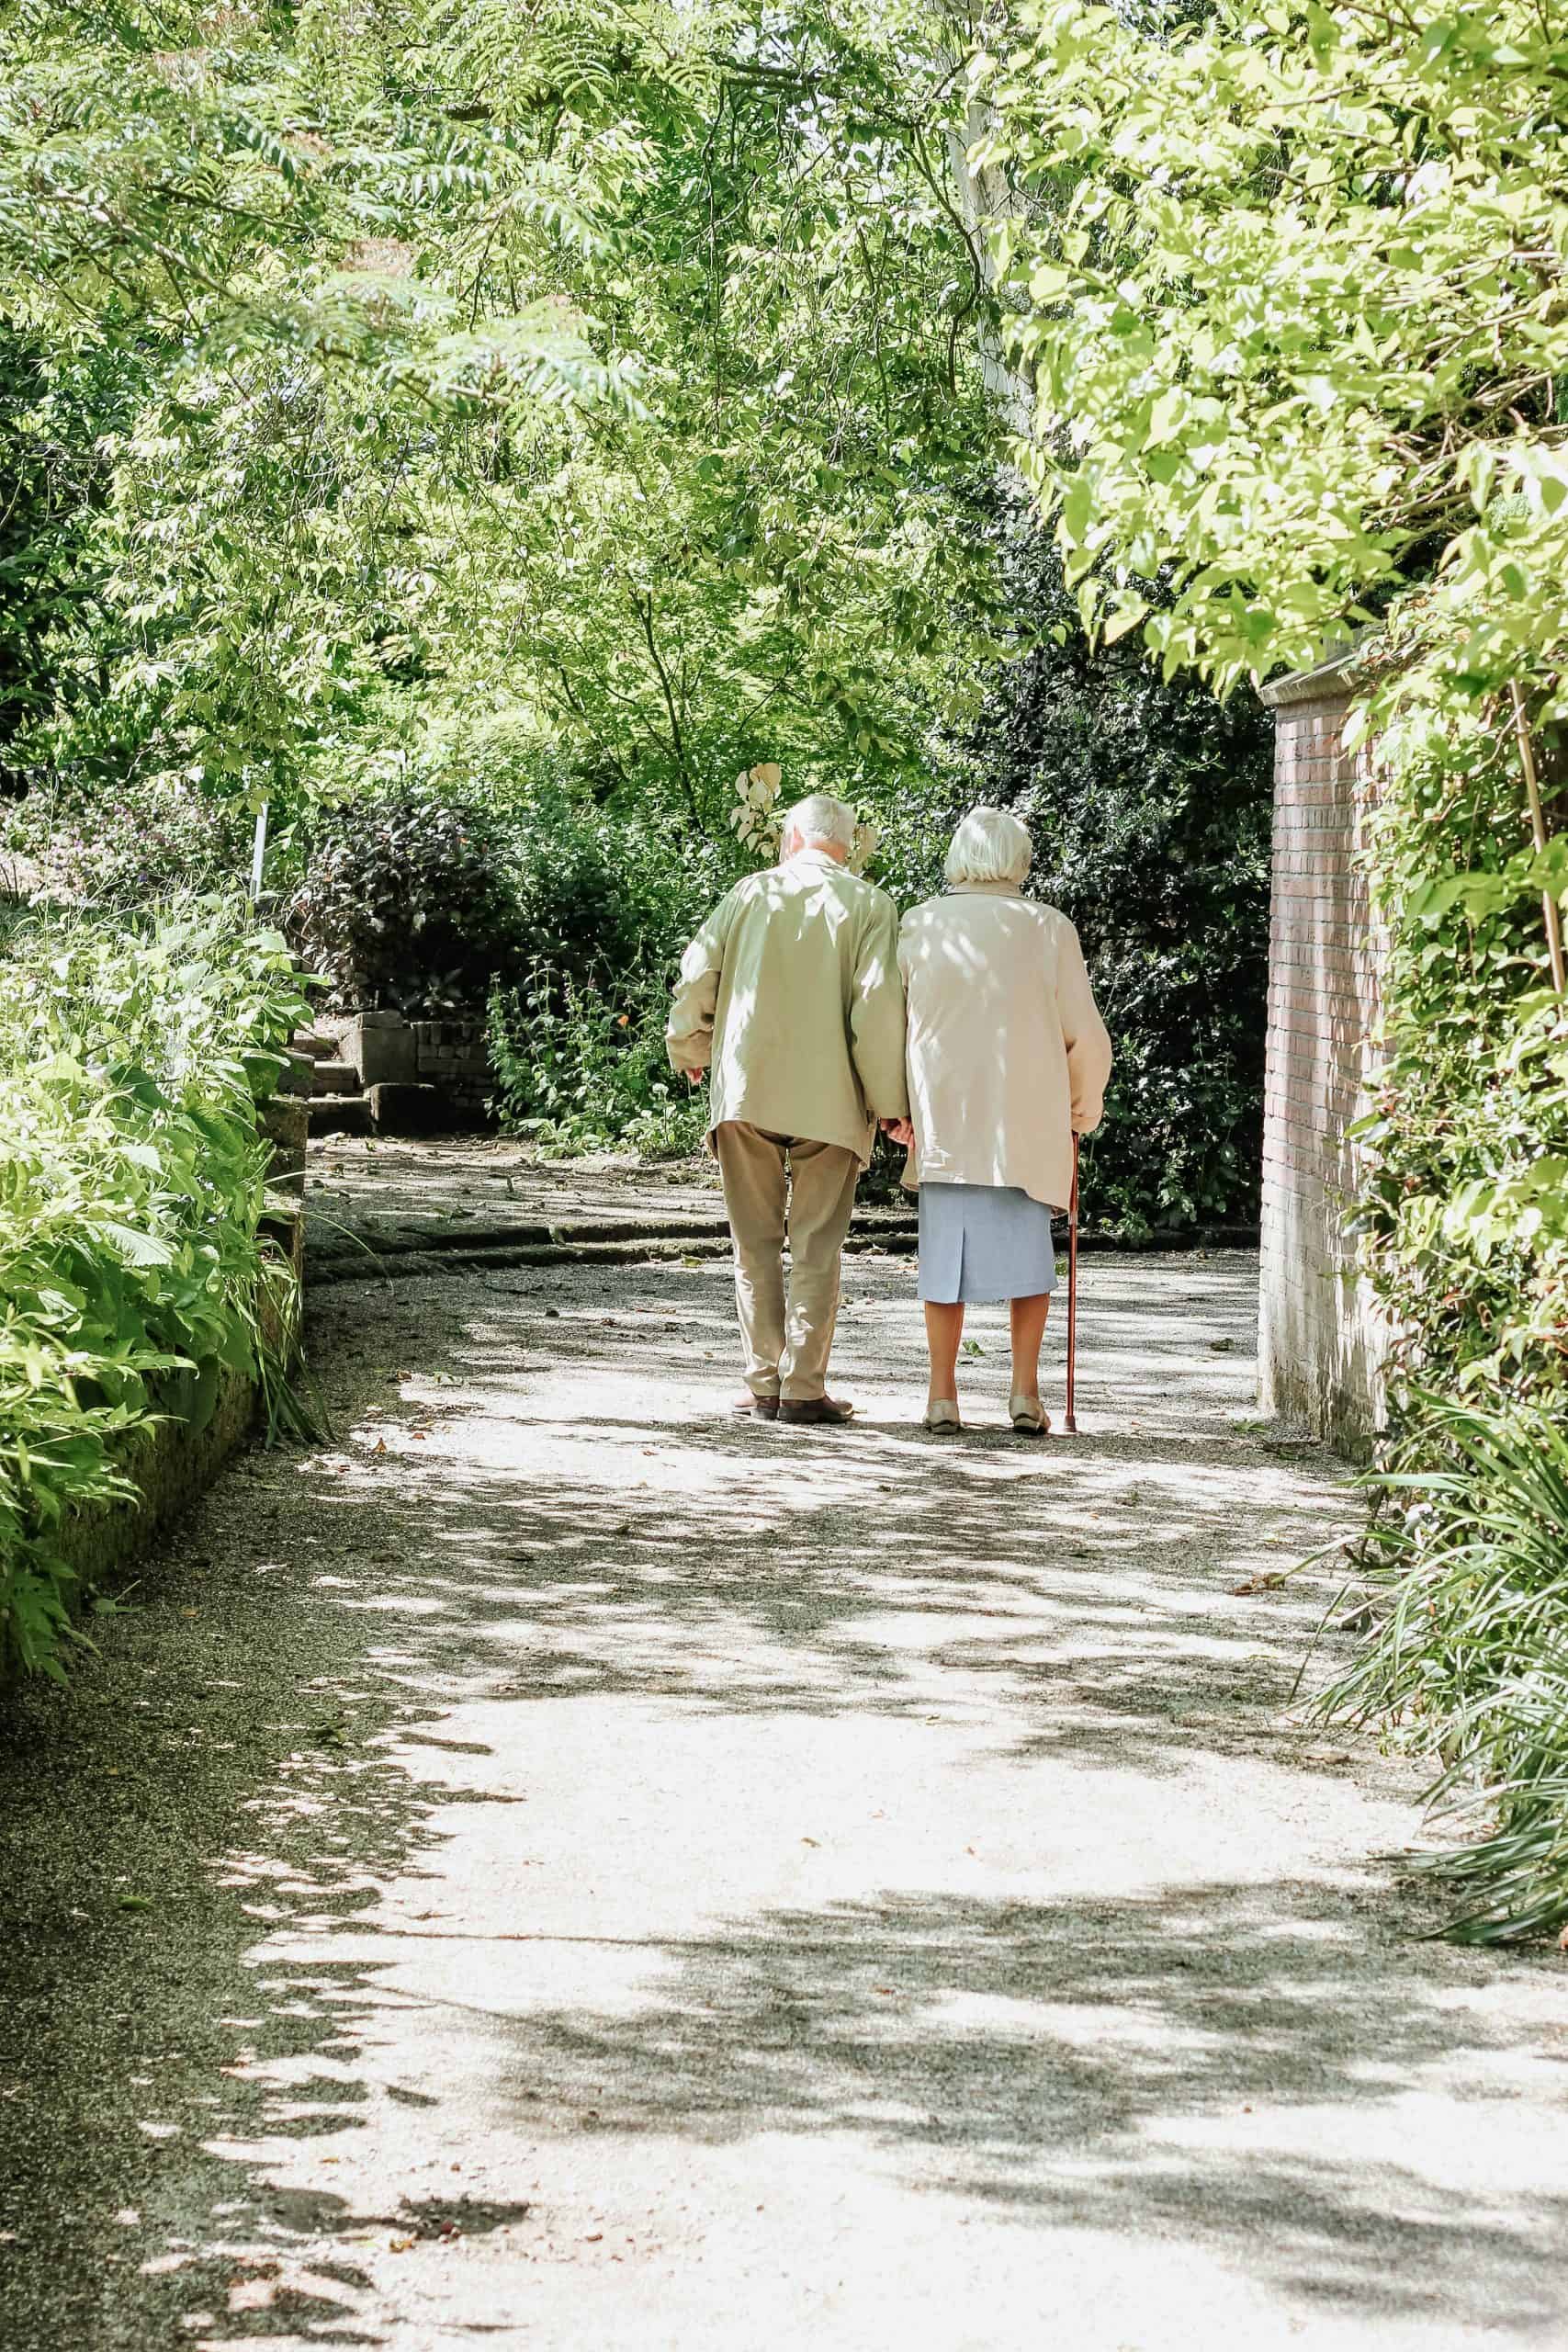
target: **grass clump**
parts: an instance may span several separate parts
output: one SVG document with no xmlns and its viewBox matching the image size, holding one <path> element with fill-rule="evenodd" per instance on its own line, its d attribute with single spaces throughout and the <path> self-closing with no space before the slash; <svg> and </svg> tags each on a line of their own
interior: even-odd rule
<svg viewBox="0 0 1568 2352">
<path fill-rule="evenodd" d="M 1455 1940 L 1483 1944 L 1525 1939 L 1568 1925 L 1568 1430 L 1557 1415 L 1529 1406 L 1495 1407 L 1422 1395 L 1425 1440 L 1439 1453 L 1433 1467 L 1372 1474 L 1375 1512 L 1358 1560 L 1369 1589 L 1373 1627 L 1350 1667 L 1316 1702 L 1320 1713 L 1383 1724 L 1397 1741 L 1437 1755 L 1441 1768 L 1427 1796 L 1432 1818 L 1465 1842 L 1427 1856 L 1425 1865 L 1460 1894 L 1461 1907 L 1446 1930 Z"/>
</svg>

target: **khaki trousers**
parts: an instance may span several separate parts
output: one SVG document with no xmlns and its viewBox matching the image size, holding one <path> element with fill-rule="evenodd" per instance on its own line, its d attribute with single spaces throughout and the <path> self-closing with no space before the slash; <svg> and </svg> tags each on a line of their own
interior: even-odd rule
<svg viewBox="0 0 1568 2352">
<path fill-rule="evenodd" d="M 848 1232 L 860 1166 L 856 1153 L 841 1146 L 769 1133 L 743 1122 L 727 1121 L 716 1127 L 714 1139 L 734 1242 L 737 1307 L 746 1361 L 746 1380 L 754 1394 L 800 1402 L 822 1397 L 839 1302 L 840 1254 Z M 787 1229 L 791 1261 L 786 1299 L 782 1255 Z"/>
</svg>

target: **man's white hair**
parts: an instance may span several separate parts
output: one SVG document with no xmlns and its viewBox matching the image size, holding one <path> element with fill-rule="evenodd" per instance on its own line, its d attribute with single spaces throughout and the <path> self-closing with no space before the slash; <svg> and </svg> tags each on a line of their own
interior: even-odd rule
<svg viewBox="0 0 1568 2352">
<path fill-rule="evenodd" d="M 1026 826 L 1011 813 L 987 805 L 972 809 L 956 828 L 943 865 L 948 885 L 1022 884 L 1032 861 L 1032 842 Z"/>
<path fill-rule="evenodd" d="M 853 811 L 836 798 L 820 793 L 807 797 L 788 810 L 783 821 L 782 840 L 786 848 L 792 838 L 800 845 L 811 841 L 829 842 L 849 852 L 855 846 L 858 821 Z"/>
</svg>

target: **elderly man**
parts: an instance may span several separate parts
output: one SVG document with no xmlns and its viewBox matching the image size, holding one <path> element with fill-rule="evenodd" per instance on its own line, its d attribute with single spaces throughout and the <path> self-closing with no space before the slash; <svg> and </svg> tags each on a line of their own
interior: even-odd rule
<svg viewBox="0 0 1568 2352">
<path fill-rule="evenodd" d="M 712 1065 L 709 1143 L 719 1162 L 735 1248 L 737 1305 L 746 1360 L 747 1392 L 736 1409 L 799 1424 L 841 1423 L 853 1408 L 826 1395 L 826 1374 L 839 1300 L 840 1258 L 860 1170 L 868 1163 L 877 1122 L 907 1115 L 904 1001 L 897 957 L 897 915 L 888 897 L 846 869 L 856 832 L 853 813 L 834 798 L 812 795 L 785 817 L 779 865 L 741 881 L 721 902 L 685 954 L 666 1037 L 671 1064 L 694 1080 Z M 790 1261 L 787 1297 L 782 1260 L 787 1221 Z"/>
</svg>

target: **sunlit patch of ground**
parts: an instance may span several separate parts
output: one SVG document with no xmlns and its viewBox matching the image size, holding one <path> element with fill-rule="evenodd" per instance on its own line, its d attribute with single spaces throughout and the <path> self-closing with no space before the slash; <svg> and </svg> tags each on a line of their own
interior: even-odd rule
<svg viewBox="0 0 1568 2352">
<path fill-rule="evenodd" d="M 0 1964 L 0 2208 L 6 2348 L 243 2343 L 583 2347 L 1450 2347 L 1562 2340 L 1568 2157 L 1561 1965 L 1411 1941 L 1432 1916 L 1389 1860 L 1416 1837 L 1409 1771 L 1291 1713 L 1302 1657 L 1336 1585 L 1333 1566 L 1271 1581 L 1355 1521 L 1344 1470 L 1251 1414 L 1255 1261 L 1238 1256 L 1086 1261 L 1079 1439 L 1032 1445 L 1006 1430 L 1001 1310 L 974 1317 L 964 1440 L 925 1436 L 908 1261 L 852 1262 L 834 1379 L 861 1407 L 843 1433 L 736 1421 L 728 1282 L 722 1267 L 557 1268 L 334 1290 L 313 1332 L 333 1430 L 312 1453 L 247 1457 L 131 1599 L 65 1701 L 30 1701 L 0 1758 L 7 1937 Z"/>
</svg>

